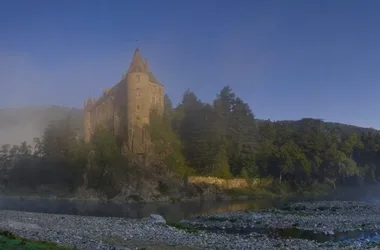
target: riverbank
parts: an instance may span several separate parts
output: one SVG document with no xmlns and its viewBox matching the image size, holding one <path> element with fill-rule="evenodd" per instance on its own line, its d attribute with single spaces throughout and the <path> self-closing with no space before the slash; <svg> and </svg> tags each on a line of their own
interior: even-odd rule
<svg viewBox="0 0 380 250">
<path fill-rule="evenodd" d="M 7 189 L 5 186 L 1 188 L 0 196 L 24 199 L 38 199 L 57 200 L 80 201 L 92 201 L 102 203 L 116 203 L 120 204 L 133 203 L 167 203 L 206 200 L 232 200 L 267 199 L 282 198 L 287 199 L 298 196 L 305 197 L 322 197 L 332 192 L 331 186 L 325 184 L 315 183 L 302 189 L 292 190 L 287 183 L 274 183 L 272 179 L 259 178 L 253 179 L 236 178 L 234 179 L 224 179 L 212 177 L 190 176 L 188 182 L 177 180 L 176 185 L 152 185 L 148 183 L 140 188 L 123 188 L 120 193 L 112 197 L 108 197 L 100 192 L 90 188 L 79 187 L 74 192 L 67 189 L 67 187 L 41 185 L 34 189 L 9 186 Z"/>
<path fill-rule="evenodd" d="M 96 249 L 198 249 L 272 249 L 284 240 L 278 239 L 271 239 L 263 235 L 259 237 L 252 235 L 243 236 L 215 233 L 190 231 L 181 229 L 164 224 L 159 223 L 155 220 L 149 219 L 137 220 L 117 218 L 91 217 L 59 215 L 31 213 L 8 211 L 0 211 L 0 229 L 7 230 L 26 238 L 50 241 L 65 246 L 75 247 L 79 249 L 91 250 Z M 315 249 L 316 245 L 312 242 L 295 239 L 285 240 L 289 245 L 301 247 L 305 249 Z"/>
<path fill-rule="evenodd" d="M 50 241 L 65 246 L 88 250 L 99 249 L 241 249 L 370 249 L 379 245 L 376 234 L 380 228 L 380 206 L 374 204 L 359 202 L 323 201 L 325 202 L 302 202 L 289 204 L 282 207 L 263 210 L 258 212 L 246 211 L 214 214 L 194 217 L 174 224 L 162 222 L 160 216 L 153 216 L 142 220 L 121 218 L 79 216 L 5 211 L 0 211 L 0 229 L 10 231 L 25 238 Z"/>
<path fill-rule="evenodd" d="M 210 232 L 224 233 L 244 235 L 253 233 L 263 235 L 269 235 L 276 238 L 290 238 L 307 240 L 319 244 L 319 247 L 332 247 L 335 249 L 370 249 L 375 246 L 380 248 L 380 205 L 363 202 L 345 201 L 319 201 L 315 202 L 297 202 L 286 205 L 280 208 L 273 208 L 257 212 L 250 211 L 223 213 L 211 215 L 198 216 L 191 219 L 182 221 L 176 226 L 196 230 L 206 230 Z"/>
<path fill-rule="evenodd" d="M 287 199 L 297 197 L 307 197 L 309 198 L 326 196 L 332 190 L 323 185 L 302 192 L 286 191 L 280 187 L 276 188 L 262 187 L 234 187 L 226 189 L 219 187 L 209 186 L 208 184 L 202 185 L 198 184 L 194 184 L 193 188 L 198 189 L 191 194 L 193 195 L 185 195 L 181 196 L 177 195 L 172 196 L 168 195 L 164 195 L 158 196 L 153 199 L 141 199 L 138 194 L 125 197 L 121 196 L 117 196 L 111 199 L 108 199 L 93 190 L 88 190 L 78 189 L 75 193 L 61 192 L 54 192 L 54 190 L 44 191 L 46 192 L 40 191 L 22 190 L 18 191 L 12 190 L 4 190 L 0 194 L 0 196 L 21 199 L 35 199 L 56 200 L 79 201 L 89 201 L 103 203 L 129 204 L 134 203 L 164 203 L 183 202 L 205 200 L 213 201 L 212 200 L 220 201 L 264 199 L 279 199 L 277 198 Z"/>
<path fill-rule="evenodd" d="M 29 239 L 26 239 L 18 236 L 8 231 L 1 231 L 0 234 L 0 249 L 4 249 L 4 250 L 8 249 L 27 250 L 33 250 L 31 249 L 38 250 L 75 250 L 77 249 L 71 248 L 58 246 L 57 244 L 49 242 Z"/>
<path fill-rule="evenodd" d="M 79 201 L 87 201 L 103 203 L 127 204 L 140 203 L 162 203 L 185 202 L 204 200 L 222 200 L 226 201 L 237 200 L 245 200 L 261 198 L 283 198 L 295 196 L 295 193 L 281 194 L 277 194 L 264 189 L 233 188 L 233 189 L 215 192 L 205 192 L 199 195 L 189 197 L 167 196 L 158 197 L 158 198 L 150 200 L 136 199 L 123 199 L 119 198 L 111 199 L 107 199 L 98 195 L 84 195 L 68 194 L 40 193 L 38 194 L 30 192 L 19 193 L 13 192 L 6 192 L 0 193 L 0 196 L 19 199 L 35 199 L 56 200 Z"/>
</svg>

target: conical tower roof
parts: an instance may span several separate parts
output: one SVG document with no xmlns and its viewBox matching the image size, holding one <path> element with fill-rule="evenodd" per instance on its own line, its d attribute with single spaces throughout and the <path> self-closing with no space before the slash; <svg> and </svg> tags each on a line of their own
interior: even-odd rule
<svg viewBox="0 0 380 250">
<path fill-rule="evenodd" d="M 87 101 L 84 102 L 84 110 L 88 110 L 92 109 L 94 103 L 91 97 L 90 96 L 87 100 Z"/>
<path fill-rule="evenodd" d="M 94 104 L 92 99 L 90 96 L 87 101 L 87 106 L 92 106 Z"/>
<path fill-rule="evenodd" d="M 128 73 L 139 72 L 145 72 L 146 74 L 146 70 L 143 59 L 142 58 L 140 52 L 141 51 L 137 48 L 134 53 L 130 66 L 128 70 Z"/>
</svg>

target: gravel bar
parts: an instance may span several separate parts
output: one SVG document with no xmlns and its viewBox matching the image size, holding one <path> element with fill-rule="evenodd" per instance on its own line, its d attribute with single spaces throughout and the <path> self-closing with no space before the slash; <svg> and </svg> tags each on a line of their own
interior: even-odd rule
<svg viewBox="0 0 380 250">
<path fill-rule="evenodd" d="M 347 249 L 351 248 L 358 249 L 380 249 L 380 205 L 372 203 L 348 201 L 319 201 L 315 202 L 298 202 L 285 205 L 281 208 L 275 208 L 259 211 L 241 211 L 199 216 L 186 220 L 181 221 L 181 225 L 210 231 L 244 233 L 253 231 L 266 234 L 270 233 L 284 236 L 311 240 L 320 239 L 320 247 L 339 249 Z"/>
<path fill-rule="evenodd" d="M 99 217 L 64 215 L 8 211 L 0 211 L 0 229 L 11 231 L 23 237 L 51 241 L 62 245 L 73 246 L 79 249 L 93 250 L 98 249 L 232 249 L 368 249 L 380 249 L 374 245 L 356 241 L 349 244 L 338 242 L 321 242 L 309 239 L 276 237 L 259 232 L 239 233 L 226 233 L 225 228 L 245 229 L 253 226 L 263 228 L 297 228 L 301 230 L 312 230 L 326 234 L 334 234 L 339 231 L 360 230 L 374 230 L 380 227 L 380 206 L 367 203 L 355 202 L 313 202 L 309 203 L 294 203 L 286 206 L 281 209 L 272 209 L 256 212 L 235 212 L 193 217 L 178 224 L 184 226 L 191 226 L 192 230 L 188 230 L 184 227 L 167 225 L 154 216 L 142 220 L 110 217 Z M 208 228 L 219 228 L 219 231 L 206 230 Z M 203 230 L 194 230 L 201 227 Z"/>
</svg>

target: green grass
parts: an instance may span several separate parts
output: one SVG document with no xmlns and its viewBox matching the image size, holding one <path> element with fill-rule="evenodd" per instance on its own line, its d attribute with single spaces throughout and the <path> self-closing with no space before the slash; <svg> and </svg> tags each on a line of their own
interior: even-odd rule
<svg viewBox="0 0 380 250">
<path fill-rule="evenodd" d="M 0 234 L 0 249 L 9 250 L 75 250 L 75 248 L 61 247 L 54 243 L 43 241 L 27 239 L 20 237 L 19 237 L 8 231 L 1 231 Z"/>
<path fill-rule="evenodd" d="M 183 230 L 189 233 L 197 233 L 201 231 L 203 231 L 189 225 L 187 225 L 179 223 L 167 223 L 167 227 L 168 226 L 174 227 L 180 230 Z"/>
</svg>

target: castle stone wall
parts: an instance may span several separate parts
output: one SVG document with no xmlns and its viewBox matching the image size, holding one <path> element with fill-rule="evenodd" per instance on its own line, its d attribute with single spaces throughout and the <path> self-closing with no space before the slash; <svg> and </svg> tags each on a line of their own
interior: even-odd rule
<svg viewBox="0 0 380 250">
<path fill-rule="evenodd" d="M 137 48 L 128 71 L 120 82 L 110 89 L 105 89 L 104 95 L 97 100 L 89 99 L 85 105 L 84 123 L 85 137 L 86 142 L 90 141 L 92 135 L 99 126 L 104 126 L 123 139 L 125 145 L 135 153 L 145 153 L 149 142 L 149 137 L 147 131 L 145 131 L 145 125 L 149 123 L 150 112 L 153 107 L 158 109 L 162 114 L 164 105 L 164 92 L 163 85 L 159 84 L 154 76 L 150 71 L 147 59 L 144 63 Z"/>
</svg>

